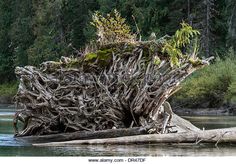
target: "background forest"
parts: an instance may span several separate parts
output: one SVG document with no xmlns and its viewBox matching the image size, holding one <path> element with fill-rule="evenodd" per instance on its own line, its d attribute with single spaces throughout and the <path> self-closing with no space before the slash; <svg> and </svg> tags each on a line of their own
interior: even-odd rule
<svg viewBox="0 0 236 164">
<path fill-rule="evenodd" d="M 0 0 L 0 89 L 0 96 L 11 96 L 15 94 L 17 88 L 17 84 L 14 69 L 16 66 L 37 65 L 44 61 L 51 60 L 56 60 L 63 56 L 79 55 L 79 51 L 84 48 L 84 46 L 95 38 L 95 30 L 91 24 L 92 15 L 96 10 L 106 14 L 116 8 L 126 20 L 134 33 L 137 31 L 136 22 L 143 40 L 148 39 L 151 33 L 155 32 L 157 38 L 166 34 L 171 35 L 179 28 L 180 22 L 185 21 L 201 32 L 199 52 L 201 57 L 215 56 L 215 60 L 212 65 L 197 72 L 184 82 L 182 90 L 175 95 L 172 101 L 182 107 L 218 107 L 222 105 L 236 102 L 236 61 L 235 57 L 236 47 L 236 0 L 124 0 L 19 0 Z"/>
</svg>

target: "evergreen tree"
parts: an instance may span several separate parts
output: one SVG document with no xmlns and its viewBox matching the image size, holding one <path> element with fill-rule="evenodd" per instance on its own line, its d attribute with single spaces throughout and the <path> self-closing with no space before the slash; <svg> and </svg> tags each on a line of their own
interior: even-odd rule
<svg viewBox="0 0 236 164">
<path fill-rule="evenodd" d="M 201 34 L 200 40 L 201 42 L 201 52 L 207 57 L 208 57 L 212 55 L 211 49 L 212 51 L 212 45 L 211 43 L 213 39 L 212 26 L 212 19 L 214 16 L 214 6 L 215 8 L 214 0 L 204 0 L 200 1 L 194 2 L 194 9 L 192 13 L 193 19 L 193 26 L 198 29 L 200 30 Z"/>
<path fill-rule="evenodd" d="M 0 78 L 1 76 L 0 81 L 1 83 L 10 81 L 14 79 L 14 67 L 13 58 L 14 60 L 13 52 L 13 48 L 12 41 L 10 37 L 9 30 L 11 28 L 11 24 L 13 20 L 13 13 L 14 1 L 10 0 L 1 0 L 0 3 Z"/>
<path fill-rule="evenodd" d="M 99 6 L 96 0 L 78 0 L 76 1 L 67 1 L 64 6 L 63 8 L 64 22 L 63 20 L 65 31 L 65 35 L 66 41 L 68 44 L 72 44 L 73 47 L 77 49 L 83 47 L 90 37 L 91 33 L 88 32 L 86 28 L 88 28 L 89 23 L 92 19 L 92 12 L 98 9 Z"/>
<path fill-rule="evenodd" d="M 28 64 L 28 56 L 27 49 L 32 45 L 34 41 L 34 37 L 32 29 L 32 18 L 34 14 L 33 15 L 32 4 L 32 0 L 23 0 L 19 1 L 15 1 L 14 16 L 14 22 L 11 24 L 10 35 L 14 49 L 13 54 L 15 58 L 15 65 L 20 66 L 24 66 Z"/>
<path fill-rule="evenodd" d="M 122 17 L 126 18 L 126 21 L 131 27 L 132 32 L 140 32 L 143 40 L 148 39 L 151 33 L 155 34 L 157 38 L 166 34 L 172 35 L 179 27 L 180 22 L 184 21 L 201 31 L 201 53 L 205 56 L 219 55 L 220 56 L 226 52 L 229 47 L 233 47 L 236 52 L 236 1 L 234 0 L 175 0 L 53 0 L 2 0 L 0 3 L 0 74 L 1 78 L 0 83 L 13 80 L 14 79 L 14 66 L 35 65 L 47 60 L 56 60 L 62 55 L 71 55 L 74 49 L 78 50 L 95 37 L 95 30 L 90 24 L 92 17 L 92 13 L 97 10 L 103 15 L 116 9 L 120 12 Z M 137 25 L 139 30 L 137 31 Z"/>
<path fill-rule="evenodd" d="M 215 14 L 213 18 L 212 19 L 212 33 L 214 34 L 214 38 L 212 40 L 212 49 L 213 54 L 217 54 L 219 56 L 223 56 L 228 49 L 226 42 L 227 43 L 228 24 L 228 17 L 227 4 L 225 0 L 218 0 L 216 1 L 215 2 Z"/>
<path fill-rule="evenodd" d="M 37 0 L 33 0 L 32 3 L 33 8 L 34 12 L 34 16 L 32 19 L 32 26 L 33 34 L 35 37 L 34 43 L 30 46 L 27 52 L 29 56 L 30 63 L 35 65 L 39 64 L 43 61 L 50 60 L 54 60 L 58 58 L 62 55 L 64 54 L 65 48 L 64 37 L 62 28 L 62 16 L 61 11 L 64 0 L 53 1 Z"/>
<path fill-rule="evenodd" d="M 228 5 L 227 7 L 229 8 L 227 8 L 230 13 L 229 15 L 231 15 L 228 18 L 229 22 L 228 20 L 229 23 L 228 36 L 228 42 L 229 46 L 231 46 L 234 50 L 236 53 L 236 43 L 235 45 L 236 41 L 236 1 L 234 0 L 228 0 L 227 3 L 228 1 Z"/>
</svg>

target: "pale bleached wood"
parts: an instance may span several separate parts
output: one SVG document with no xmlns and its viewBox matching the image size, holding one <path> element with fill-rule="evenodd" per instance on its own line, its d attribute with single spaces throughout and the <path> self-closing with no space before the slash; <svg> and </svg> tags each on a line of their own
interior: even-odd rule
<svg viewBox="0 0 236 164">
<path fill-rule="evenodd" d="M 81 140 L 77 140 L 62 142 L 56 142 L 40 144 L 32 144 L 35 146 L 77 146 L 83 144 L 119 144 L 117 145 L 124 144 L 141 144 L 152 143 L 150 144 L 159 143 L 196 143 L 196 144 L 200 142 L 209 143 L 216 143 L 214 144 L 223 143 L 236 143 L 236 129 L 235 127 L 233 128 L 218 129 L 210 130 L 204 130 L 183 132 L 179 133 L 159 134 L 151 134 L 145 135 L 131 136 L 125 137 L 111 138 L 101 139 Z"/>
</svg>

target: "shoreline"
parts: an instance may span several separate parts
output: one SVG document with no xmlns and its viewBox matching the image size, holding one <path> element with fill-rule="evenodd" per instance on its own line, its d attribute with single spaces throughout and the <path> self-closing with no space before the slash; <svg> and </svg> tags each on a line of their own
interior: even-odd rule
<svg viewBox="0 0 236 164">
<path fill-rule="evenodd" d="M 4 104 L 8 105 L 6 104 L 14 104 L 13 101 L 13 96 L 4 96 L 0 95 L 0 106 L 4 105 Z"/>
<path fill-rule="evenodd" d="M 236 104 L 230 104 L 228 105 L 224 105 L 218 108 L 184 108 L 186 107 L 180 108 L 175 108 L 173 105 L 173 109 L 172 109 L 174 113 L 180 116 L 202 116 L 206 115 L 211 116 L 218 116 L 222 115 L 223 116 L 232 116 L 236 115 Z M 11 96 L 0 96 L 0 110 L 4 108 L 11 108 L 9 109 L 15 108 L 15 104 L 13 102 L 13 97 Z"/>
<path fill-rule="evenodd" d="M 236 107 L 235 105 L 231 105 L 229 106 L 224 106 L 217 108 L 183 108 L 173 109 L 173 112 L 178 115 L 183 116 L 205 116 L 232 116 L 236 115 Z"/>
</svg>

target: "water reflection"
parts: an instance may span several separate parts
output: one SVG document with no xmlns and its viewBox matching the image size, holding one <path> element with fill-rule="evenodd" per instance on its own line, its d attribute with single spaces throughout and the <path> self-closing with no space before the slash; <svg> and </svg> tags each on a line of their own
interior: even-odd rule
<svg viewBox="0 0 236 164">
<path fill-rule="evenodd" d="M 107 146 L 82 146 L 78 148 L 74 147 L 76 148 L 71 149 L 71 147 L 65 148 L 67 149 L 67 153 L 72 154 L 76 154 L 76 152 L 80 152 L 82 156 L 83 155 L 91 155 L 90 152 L 94 152 L 94 154 L 92 155 L 99 156 L 103 155 L 108 156 L 115 156 L 113 155 L 122 156 L 219 156 L 224 154 L 233 156 L 236 155 L 236 146 L 232 145 L 230 150 L 228 147 L 215 148 L 215 146 L 211 145 L 192 145 L 194 144 L 188 145 L 185 144 L 181 145 L 174 145 L 158 144 L 154 144 L 152 145 L 135 145 L 111 146 L 113 145 Z M 64 149 L 57 148 L 58 153 L 61 149 L 63 155 Z"/>
<path fill-rule="evenodd" d="M 18 141 L 13 138 L 13 134 L 12 121 L 14 112 L 5 110 L 4 111 L 0 110 L 0 156 L 236 156 L 236 144 L 219 144 L 219 147 L 217 148 L 212 144 L 198 144 L 200 145 L 192 144 L 151 144 L 129 145 L 83 145 L 72 147 L 73 146 L 63 147 L 34 147 L 30 145 Z M 222 128 L 236 126 L 236 117 L 232 116 L 219 116 L 215 117 L 211 116 L 189 117 L 184 117 L 189 120 L 200 128 L 204 127 L 207 129 L 218 128 Z"/>
<path fill-rule="evenodd" d="M 5 112 L 0 112 L 0 135 L 3 134 L 13 134 L 13 114 L 15 113 L 11 112 L 13 113 Z"/>
<path fill-rule="evenodd" d="M 182 117 L 190 121 L 195 125 L 201 129 L 205 128 L 206 129 L 226 128 L 231 127 L 236 127 L 236 116 L 184 116 Z"/>
<path fill-rule="evenodd" d="M 0 147 L 0 156 L 236 156 L 236 145 L 219 145 L 218 149 L 213 144 L 207 145 L 208 144 L 192 145 L 194 144 L 188 145 L 184 145 L 186 144 L 180 145 L 163 145 L 157 144 L 155 145 L 110 145 L 106 146 L 100 145 L 83 145 L 75 147 L 43 147 L 21 146 L 6 146 Z"/>
</svg>

